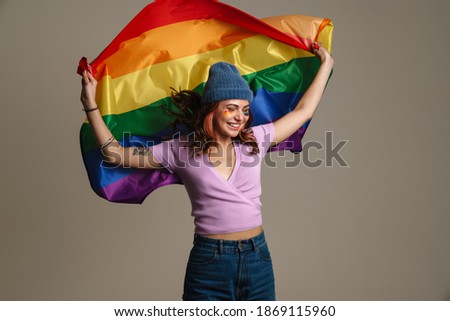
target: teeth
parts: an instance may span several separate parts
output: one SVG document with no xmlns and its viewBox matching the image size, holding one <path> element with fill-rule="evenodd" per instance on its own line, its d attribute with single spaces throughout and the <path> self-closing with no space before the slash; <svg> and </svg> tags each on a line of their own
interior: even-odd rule
<svg viewBox="0 0 450 321">
<path fill-rule="evenodd" d="M 241 125 L 239 124 L 229 123 L 230 126 L 237 128 Z"/>
</svg>

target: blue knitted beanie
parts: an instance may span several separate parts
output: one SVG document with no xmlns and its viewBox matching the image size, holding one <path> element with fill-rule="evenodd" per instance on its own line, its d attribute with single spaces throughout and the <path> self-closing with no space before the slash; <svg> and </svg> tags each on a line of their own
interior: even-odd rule
<svg viewBox="0 0 450 321">
<path fill-rule="evenodd" d="M 251 102 L 253 98 L 253 93 L 245 80 L 240 75 L 238 70 L 234 65 L 223 62 L 219 62 L 212 65 L 209 71 L 209 75 L 201 99 L 201 103 L 204 104 L 216 102 L 231 99 L 242 99 Z"/>
</svg>

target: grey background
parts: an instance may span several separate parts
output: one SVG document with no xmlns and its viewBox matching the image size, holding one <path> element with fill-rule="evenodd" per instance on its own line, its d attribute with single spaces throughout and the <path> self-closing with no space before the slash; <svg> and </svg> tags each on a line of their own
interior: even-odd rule
<svg viewBox="0 0 450 321">
<path fill-rule="evenodd" d="M 335 25 L 333 54 L 336 61 L 334 75 L 304 140 L 325 143 L 325 131 L 333 132 L 334 145 L 340 140 L 349 140 L 340 153 L 349 166 L 341 167 L 334 161 L 332 166 L 284 168 L 283 161 L 293 156 L 277 157 L 278 167 L 263 169 L 263 218 L 275 266 L 278 300 L 450 300 L 449 165 L 448 137 L 449 105 L 449 23 L 450 1 L 375 1 L 329 0 L 307 1 L 242 0 L 224 1 L 258 17 L 297 13 L 331 18 Z M 180 300 L 184 271 L 193 233 L 189 202 L 183 186 L 171 186 L 156 191 L 141 206 L 113 204 L 100 199 L 91 191 L 80 156 L 78 133 L 84 117 L 79 100 L 80 78 L 74 73 L 80 56 L 95 57 L 148 1 L 98 0 L 21 1 L 3 0 L 0 4 L 0 37 L 2 169 L 0 231 L 0 300 Z M 325 158 L 325 151 L 312 151 L 311 159 Z"/>
</svg>

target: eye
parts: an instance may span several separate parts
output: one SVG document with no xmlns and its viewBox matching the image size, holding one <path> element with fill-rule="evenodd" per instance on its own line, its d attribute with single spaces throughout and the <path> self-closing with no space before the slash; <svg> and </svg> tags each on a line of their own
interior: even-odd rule
<svg viewBox="0 0 450 321">
<path fill-rule="evenodd" d="M 244 109 L 243 112 L 244 116 L 249 116 L 250 112 L 248 108 Z"/>
</svg>

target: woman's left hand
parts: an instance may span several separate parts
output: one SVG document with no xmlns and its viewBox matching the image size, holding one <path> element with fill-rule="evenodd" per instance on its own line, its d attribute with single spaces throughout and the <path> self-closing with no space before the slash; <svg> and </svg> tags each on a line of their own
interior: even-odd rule
<svg viewBox="0 0 450 321">
<path fill-rule="evenodd" d="M 85 110 L 88 110 L 93 109 L 97 107 L 95 99 L 97 82 L 96 80 L 90 71 L 85 70 L 82 75 L 82 88 L 81 95 L 80 99 L 83 105 Z"/>
<path fill-rule="evenodd" d="M 322 47 L 321 43 L 315 42 L 312 45 L 312 52 L 320 59 L 322 63 L 327 63 L 325 62 L 331 63 L 332 67 L 334 64 L 334 59 L 326 48 Z"/>
</svg>

